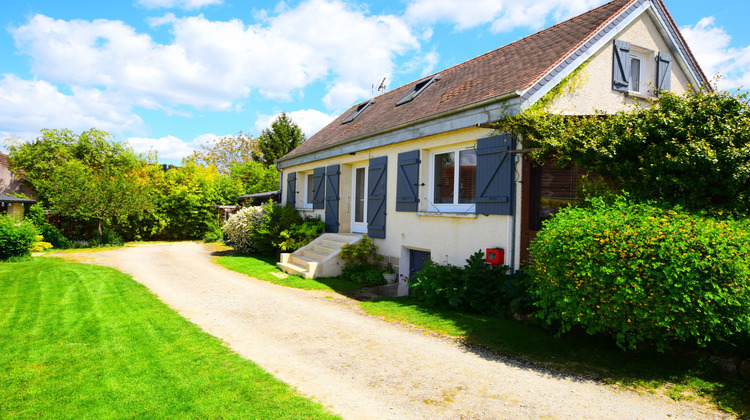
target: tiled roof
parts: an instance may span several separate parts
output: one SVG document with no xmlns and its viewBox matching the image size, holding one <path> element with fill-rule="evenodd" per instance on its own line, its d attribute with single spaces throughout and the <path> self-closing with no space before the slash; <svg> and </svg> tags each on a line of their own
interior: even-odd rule
<svg viewBox="0 0 750 420">
<path fill-rule="evenodd" d="M 284 158 L 292 157 L 354 139 L 434 115 L 503 95 L 509 92 L 527 89 L 547 73 L 624 9 L 637 0 L 614 0 L 602 6 L 495 50 L 440 72 L 441 78 L 412 101 L 398 107 L 394 104 L 419 81 L 416 81 L 376 97 L 375 102 L 350 123 L 341 123 L 357 105 L 351 108 L 288 154 Z"/>
</svg>

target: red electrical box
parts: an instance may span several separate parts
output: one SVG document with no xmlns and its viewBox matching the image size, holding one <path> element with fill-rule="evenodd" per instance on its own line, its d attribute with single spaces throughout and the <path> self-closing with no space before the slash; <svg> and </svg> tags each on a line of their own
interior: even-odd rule
<svg viewBox="0 0 750 420">
<path fill-rule="evenodd" d="M 498 266 L 504 263 L 504 249 L 498 248 L 487 248 L 485 258 L 487 263 L 491 264 L 493 266 Z"/>
</svg>

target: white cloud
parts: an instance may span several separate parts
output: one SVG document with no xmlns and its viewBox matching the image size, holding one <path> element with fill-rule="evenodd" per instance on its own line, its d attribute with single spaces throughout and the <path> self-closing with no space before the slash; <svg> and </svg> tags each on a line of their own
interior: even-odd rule
<svg viewBox="0 0 750 420">
<path fill-rule="evenodd" d="M 545 24 L 548 16 L 552 17 L 554 21 L 561 21 L 586 11 L 605 2 L 605 0 L 538 0 L 528 1 L 506 0 L 477 0 L 470 2 L 458 2 L 450 0 L 414 0 L 409 3 L 405 16 L 408 21 L 416 23 L 431 24 L 438 22 L 446 22 L 454 25 L 458 31 L 490 23 L 492 32 L 503 32 L 510 31 L 518 27 L 528 27 L 534 29 L 541 29 Z"/>
<path fill-rule="evenodd" d="M 135 3 L 148 9 L 163 8 L 177 8 L 191 10 L 197 9 L 211 5 L 217 5 L 222 3 L 222 0 L 137 0 Z"/>
<path fill-rule="evenodd" d="M 331 92 L 327 105 L 337 108 L 353 103 L 352 94 L 365 95 L 370 85 L 382 74 L 391 74 L 396 57 L 419 47 L 419 42 L 406 23 L 394 16 L 372 16 L 339 0 L 307 0 L 293 8 L 281 8 L 279 13 L 258 24 L 249 26 L 239 20 L 211 21 L 201 16 L 178 18 L 170 14 L 150 20 L 151 25 L 169 25 L 174 39 L 170 44 L 161 44 L 120 21 L 102 20 L 61 20 L 35 14 L 25 25 L 9 29 L 19 50 L 32 57 L 32 71 L 35 76 L 55 83 L 107 90 L 130 99 L 134 105 L 152 109 L 181 106 L 220 111 L 231 110 L 236 102 L 256 91 L 267 98 L 287 100 L 312 83 L 322 81 L 327 83 Z"/>
<path fill-rule="evenodd" d="M 708 77 L 711 78 L 718 73 L 722 76 L 718 83 L 718 88 L 731 90 L 743 86 L 746 90 L 750 85 L 750 46 L 739 48 L 730 46 L 732 38 L 723 28 L 716 26 L 714 17 L 705 17 L 693 26 L 686 26 L 680 29 L 697 60 Z"/>
<path fill-rule="evenodd" d="M 83 131 L 94 127 L 112 133 L 120 133 L 127 130 L 140 130 L 143 123 L 140 117 L 132 113 L 129 105 L 116 96 L 98 90 L 73 87 L 71 96 L 64 94 L 54 85 L 45 81 L 25 80 L 14 75 L 6 74 L 0 78 L 0 126 L 5 135 L 22 136 L 28 140 L 36 138 L 41 128 L 68 128 L 74 131 Z"/>
<path fill-rule="evenodd" d="M 336 118 L 334 116 L 312 109 L 304 110 L 294 111 L 286 114 L 294 123 L 298 125 L 305 135 L 309 138 Z M 255 123 L 254 127 L 257 133 L 271 126 L 272 122 L 276 120 L 281 113 L 272 115 L 259 114 Z"/>
<path fill-rule="evenodd" d="M 216 140 L 218 136 L 211 134 L 204 134 L 197 137 L 192 142 L 186 142 L 174 136 L 170 135 L 159 138 L 137 137 L 129 137 L 125 143 L 130 145 L 136 153 L 143 154 L 147 154 L 155 151 L 159 159 L 170 159 L 179 160 L 193 153 L 200 145 L 209 143 Z"/>
</svg>

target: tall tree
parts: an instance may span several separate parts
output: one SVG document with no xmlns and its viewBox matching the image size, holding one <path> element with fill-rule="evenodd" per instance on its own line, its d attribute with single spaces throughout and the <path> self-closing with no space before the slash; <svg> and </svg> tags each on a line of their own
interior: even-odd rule
<svg viewBox="0 0 750 420">
<path fill-rule="evenodd" d="M 306 138 L 302 131 L 285 113 L 281 113 L 277 119 L 271 125 L 271 127 L 263 130 L 258 140 L 258 147 L 260 151 L 260 155 L 256 160 L 260 162 L 266 167 L 270 167 L 275 164 L 276 159 L 280 158 L 301 144 Z"/>
<path fill-rule="evenodd" d="M 242 164 L 247 161 L 258 160 L 260 152 L 258 145 L 258 139 L 241 132 L 234 136 L 227 136 L 219 138 L 217 141 L 201 145 L 199 149 L 195 151 L 189 156 L 183 159 L 183 164 L 193 162 L 199 165 L 207 166 L 214 165 L 221 174 L 228 175 L 233 166 Z"/>
</svg>

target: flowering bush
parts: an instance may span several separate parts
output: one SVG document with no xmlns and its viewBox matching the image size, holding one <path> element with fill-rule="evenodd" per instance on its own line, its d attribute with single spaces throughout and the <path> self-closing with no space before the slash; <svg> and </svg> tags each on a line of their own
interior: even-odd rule
<svg viewBox="0 0 750 420">
<path fill-rule="evenodd" d="M 620 347 L 633 349 L 639 342 L 654 342 L 661 351 L 677 341 L 707 346 L 711 342 L 734 336 L 750 336 L 750 223 L 744 221 L 718 220 L 684 212 L 679 209 L 664 209 L 648 204 L 634 204 L 619 196 L 610 204 L 595 198 L 589 208 L 565 208 L 544 226 L 529 249 L 534 262 L 528 270 L 531 275 L 529 291 L 536 301 L 538 316 L 550 322 L 560 322 L 562 333 L 574 326 L 581 326 L 590 334 L 605 333 L 612 335 Z"/>
<path fill-rule="evenodd" d="M 257 253 L 270 255 L 283 251 L 293 251 L 298 248 L 305 245 L 323 232 L 324 224 L 317 218 L 303 218 L 294 207 L 270 202 L 260 207 L 246 207 L 233 214 L 224 225 L 223 230 L 229 238 L 233 247 L 241 253 Z"/>
<path fill-rule="evenodd" d="M 260 206 L 245 207 L 232 214 L 226 222 L 222 229 L 231 242 L 232 247 L 239 252 L 247 254 L 252 253 L 255 249 L 253 245 L 253 227 L 261 223 L 263 216 L 263 208 Z"/>
</svg>

